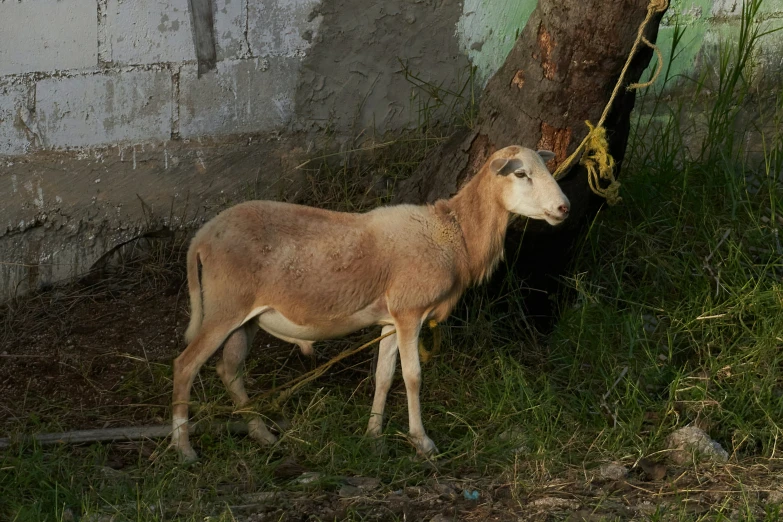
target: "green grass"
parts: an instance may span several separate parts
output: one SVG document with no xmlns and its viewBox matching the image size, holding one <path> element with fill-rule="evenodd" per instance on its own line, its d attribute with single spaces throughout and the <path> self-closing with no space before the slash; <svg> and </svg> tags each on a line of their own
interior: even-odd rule
<svg viewBox="0 0 783 522">
<path fill-rule="evenodd" d="M 428 430 L 442 452 L 435 469 L 412 458 L 413 450 L 404 437 L 407 421 L 403 386 L 397 380 L 389 401 L 385 455 L 376 456 L 364 435 L 372 395 L 371 356 L 365 353 L 293 397 L 284 408 L 293 425 L 274 449 L 262 449 L 241 437 L 204 435 L 197 439 L 202 462 L 184 469 L 162 444 L 154 452 L 130 444 L 124 451 L 133 463 L 114 473 L 105 469 L 106 461 L 119 450 L 105 445 L 51 448 L 20 446 L 0 457 L 1 516 L 13 520 L 66 520 L 72 513 L 117 515 L 117 520 L 202 520 L 207 513 L 219 520 L 233 520 L 229 506 L 244 494 L 269 490 L 338 491 L 341 476 L 377 476 L 388 491 L 424 484 L 433 477 L 472 477 L 482 485 L 490 479 L 508 485 L 523 507 L 526 496 L 556 478 L 579 476 L 605 461 L 618 460 L 628 465 L 664 449 L 664 439 L 673 429 L 697 422 L 731 453 L 731 462 L 742 469 L 779 456 L 783 415 L 783 257 L 776 235 L 783 209 L 779 184 L 761 171 L 761 188 L 749 191 L 743 165 L 718 159 L 710 163 L 688 160 L 675 151 L 660 151 L 675 156 L 678 166 L 660 166 L 655 157 L 627 163 L 622 205 L 599 213 L 564 282 L 568 290 L 560 296 L 560 319 L 548 337 L 531 331 L 521 312 L 497 316 L 495 309 L 523 310 L 513 290 L 500 297 L 474 291 L 449 320 L 444 352 L 424 370 L 423 409 Z M 291 457 L 304 468 L 322 474 L 318 485 L 299 485 L 275 476 L 275 467 Z M 223 406 L 229 402 L 211 368 L 206 368 L 195 388 L 199 400 Z M 662 504 L 649 520 L 698 520 L 672 503 Z M 169 385 L 167 369 L 155 366 L 154 393 L 164 392 Z M 713 515 L 736 510 L 741 498 L 714 505 Z M 521 286 L 510 271 L 508 288 Z M 258 380 L 264 377 L 252 365 L 248 373 Z M 750 508 L 749 519 L 759 518 L 758 508 Z M 359 341 L 355 338 L 330 350 L 334 351 Z M 195 418 L 211 417 L 209 409 Z"/>
<path fill-rule="evenodd" d="M 736 103 L 748 103 L 744 72 L 755 41 L 750 25 L 738 56 L 725 49 L 712 101 L 717 109 L 709 113 L 704 146 L 688 155 L 685 138 L 694 130 L 678 111 L 638 126 L 623 167 L 623 204 L 601 210 L 581 243 L 558 296 L 559 317 L 552 332 L 534 331 L 524 314 L 522 285 L 508 269 L 502 296 L 474 290 L 463 301 L 445 327 L 444 352 L 424 368 L 423 409 L 427 430 L 442 452 L 434 465 L 415 459 L 405 436 L 407 417 L 404 386 L 398 376 L 389 399 L 384 453 L 376 454 L 364 435 L 372 395 L 371 352 L 356 356 L 291 398 L 283 409 L 293 425 L 273 448 L 262 448 L 237 435 L 204 435 L 195 439 L 201 463 L 183 468 L 163 443 L 46 447 L 24 444 L 0 453 L 0 519 L 19 521 L 56 520 L 164 520 L 235 520 L 246 495 L 264 491 L 298 492 L 313 498 L 338 491 L 345 476 L 379 477 L 383 494 L 442 480 L 487 493 L 505 490 L 520 514 L 532 514 L 529 502 L 553 491 L 572 495 L 593 519 L 621 520 L 647 500 L 651 508 L 632 512 L 647 520 L 779 520 L 780 505 L 763 503 L 762 493 L 780 486 L 783 415 L 783 249 L 778 231 L 783 227 L 783 194 L 780 177 L 783 166 L 783 96 L 759 115 L 774 132 L 764 135 L 764 153 L 750 156 L 736 137 Z M 323 158 L 308 166 L 311 185 L 302 199 L 332 208 L 361 209 L 387 197 L 394 181 L 411 170 L 438 137 L 408 138 L 337 165 Z M 700 464 L 678 469 L 663 482 L 614 494 L 590 478 L 601 462 L 619 461 L 630 467 L 644 457 L 664 462 L 665 438 L 675 429 L 692 424 L 702 427 L 731 454 L 728 466 Z M 157 396 L 170 390 L 170 369 L 141 364 L 124 385 L 130 393 Z M 211 418 L 229 401 L 212 367 L 203 369 L 193 391 L 205 406 L 195 421 Z M 269 375 L 263 353 L 248 367 L 250 393 L 301 372 L 291 366 Z M 280 471 L 292 462 L 320 475 L 314 484 L 296 483 L 297 474 Z M 329 355 L 374 336 L 372 331 L 326 346 Z M 366 509 L 356 505 L 343 511 L 346 520 L 369 520 Z M 646 101 L 657 116 L 667 106 L 651 94 Z M 119 455 L 126 463 L 119 472 L 106 467 Z M 751 2 L 745 20 L 753 20 L 755 4 Z M 134 379 L 155 372 L 140 386 Z M 403 520 L 398 512 L 383 520 Z M 700 499 L 695 508 L 685 500 Z"/>
</svg>

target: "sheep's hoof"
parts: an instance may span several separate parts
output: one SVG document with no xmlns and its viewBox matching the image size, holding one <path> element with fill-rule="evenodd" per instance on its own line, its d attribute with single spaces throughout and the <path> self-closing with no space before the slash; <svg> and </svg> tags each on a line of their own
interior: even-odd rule
<svg viewBox="0 0 783 522">
<path fill-rule="evenodd" d="M 369 443 L 372 451 L 375 456 L 382 457 L 387 455 L 388 449 L 385 438 L 379 435 L 378 436 L 370 435 L 368 433 L 369 439 Z"/>
<path fill-rule="evenodd" d="M 186 447 L 178 447 L 176 448 L 179 455 L 180 463 L 184 465 L 190 465 L 195 463 L 199 460 L 198 455 L 192 447 L 189 445 Z"/>
<path fill-rule="evenodd" d="M 381 424 L 376 418 L 372 417 L 365 433 L 365 437 L 368 441 L 373 452 L 377 456 L 385 456 L 387 453 L 387 448 L 385 438 L 382 434 Z"/>
<path fill-rule="evenodd" d="M 260 419 L 256 418 L 248 422 L 248 435 L 262 445 L 271 445 L 277 442 L 277 437 L 271 433 Z"/>
<path fill-rule="evenodd" d="M 270 424 L 271 431 L 277 432 L 279 434 L 289 430 L 292 426 L 291 422 L 288 418 L 281 414 L 273 414 L 268 417 Z"/>
<path fill-rule="evenodd" d="M 437 448 L 431 439 L 425 435 L 419 438 L 410 437 L 416 449 L 418 455 L 424 458 L 429 459 L 437 455 L 439 452 Z"/>
</svg>

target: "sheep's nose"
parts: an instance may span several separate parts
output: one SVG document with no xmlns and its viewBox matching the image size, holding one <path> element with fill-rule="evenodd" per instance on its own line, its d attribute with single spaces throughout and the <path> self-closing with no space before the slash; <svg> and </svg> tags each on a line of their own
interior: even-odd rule
<svg viewBox="0 0 783 522">
<path fill-rule="evenodd" d="M 563 215 L 568 215 L 570 210 L 569 206 L 566 204 L 564 204 L 558 207 L 558 208 Z"/>
</svg>

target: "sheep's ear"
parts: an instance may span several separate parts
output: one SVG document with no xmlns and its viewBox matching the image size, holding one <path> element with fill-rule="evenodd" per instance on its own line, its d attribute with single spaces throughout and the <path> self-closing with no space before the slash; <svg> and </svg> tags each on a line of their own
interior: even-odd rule
<svg viewBox="0 0 783 522">
<path fill-rule="evenodd" d="M 523 169 L 523 162 L 517 158 L 499 158 L 494 160 L 490 164 L 490 170 L 496 174 L 505 176 L 519 170 Z"/>
<path fill-rule="evenodd" d="M 545 162 L 543 163 L 547 163 L 551 160 L 555 158 L 555 153 L 551 151 L 545 150 L 538 150 L 537 153 L 542 159 Z"/>
</svg>

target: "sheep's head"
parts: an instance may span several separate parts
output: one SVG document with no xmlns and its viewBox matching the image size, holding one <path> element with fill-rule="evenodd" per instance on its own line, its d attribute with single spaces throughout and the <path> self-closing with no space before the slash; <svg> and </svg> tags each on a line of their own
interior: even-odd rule
<svg viewBox="0 0 783 522">
<path fill-rule="evenodd" d="M 562 223 L 568 216 L 570 209 L 570 203 L 549 171 L 545 163 L 554 157 L 554 153 L 547 151 L 537 151 L 517 146 L 510 146 L 495 152 L 488 162 L 491 174 L 497 176 L 501 184 L 501 196 L 503 204 L 509 212 L 536 219 L 543 219 L 553 226 Z"/>
</svg>

